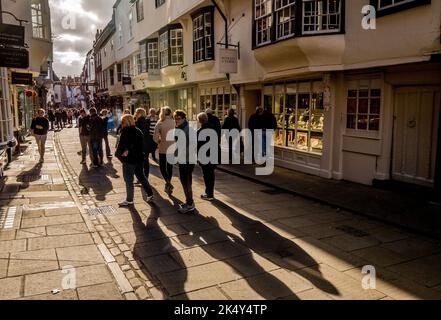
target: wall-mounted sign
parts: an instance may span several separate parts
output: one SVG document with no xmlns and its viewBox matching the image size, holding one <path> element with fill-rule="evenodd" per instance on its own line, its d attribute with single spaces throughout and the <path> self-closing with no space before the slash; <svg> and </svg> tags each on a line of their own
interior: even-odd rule
<svg viewBox="0 0 441 320">
<path fill-rule="evenodd" d="M 122 81 L 123 85 L 131 85 L 132 83 L 132 78 L 130 77 L 123 77 Z"/>
<path fill-rule="evenodd" d="M 219 72 L 222 73 L 229 73 L 229 74 L 238 72 L 238 51 L 235 49 L 221 49 L 223 48 L 219 49 Z"/>
<path fill-rule="evenodd" d="M 29 52 L 25 49 L 21 49 L 6 47 L 4 48 L 0 47 L 0 67 L 26 69 L 29 67 Z"/>
<path fill-rule="evenodd" d="M 24 47 L 25 43 L 25 28 L 21 26 L 6 24 L 0 24 L 0 43 L 6 45 L 11 45 L 20 47 Z"/>
<path fill-rule="evenodd" d="M 12 72 L 11 77 L 11 81 L 13 85 L 27 85 L 31 86 L 33 83 L 33 77 L 31 73 L 22 73 Z"/>
</svg>

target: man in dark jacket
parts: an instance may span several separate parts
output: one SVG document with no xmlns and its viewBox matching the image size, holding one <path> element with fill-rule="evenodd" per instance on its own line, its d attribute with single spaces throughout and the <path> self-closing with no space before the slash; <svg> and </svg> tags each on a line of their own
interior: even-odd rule
<svg viewBox="0 0 441 320">
<path fill-rule="evenodd" d="M 194 203 L 192 186 L 193 178 L 193 172 L 195 168 L 194 164 L 190 163 L 190 128 L 186 113 L 181 110 L 175 111 L 174 117 L 176 126 L 176 130 L 180 130 L 183 131 L 186 137 L 185 146 L 185 150 L 181 150 L 179 147 L 184 145 L 178 140 L 178 153 L 185 152 L 186 158 L 184 162 L 179 162 L 179 167 L 180 179 L 185 195 L 186 199 L 186 203 L 177 211 L 182 214 L 186 214 L 191 213 L 195 211 L 195 203 Z"/>
<path fill-rule="evenodd" d="M 62 109 L 58 108 L 55 113 L 57 129 L 60 130 L 62 130 L 63 129 L 62 114 L 61 110 Z"/>
<path fill-rule="evenodd" d="M 144 166 L 144 171 L 147 178 L 149 178 L 150 171 L 149 154 L 150 139 L 149 135 L 150 126 L 149 122 L 146 117 L 146 114 L 145 109 L 140 108 L 136 110 L 135 115 L 136 126 L 143 134 L 143 144 L 142 149 L 145 155 Z"/>
<path fill-rule="evenodd" d="M 147 202 L 153 202 L 153 191 L 144 173 L 143 164 L 145 157 L 143 150 L 144 137 L 141 131 L 136 127 L 134 118 L 130 115 L 125 115 L 122 119 L 122 130 L 115 155 L 123 163 L 123 174 L 126 185 L 127 193 L 127 200 L 118 204 L 123 207 L 133 206 L 134 202 L 134 175 L 138 179 L 147 195 Z"/>
<path fill-rule="evenodd" d="M 45 110 L 41 109 L 39 110 L 38 111 L 38 116 L 32 120 L 31 129 L 34 136 L 35 137 L 39 152 L 40 156 L 40 163 L 44 163 L 45 148 L 47 137 L 47 136 L 49 129 L 49 122 L 45 117 Z"/>
<path fill-rule="evenodd" d="M 78 119 L 78 123 L 80 140 L 82 149 L 82 159 L 81 164 L 86 164 L 87 149 L 89 148 L 89 154 L 92 164 L 93 162 L 93 154 L 90 137 L 90 117 L 91 116 L 87 115 L 86 110 L 82 109 L 80 112 L 80 115 Z"/>
<path fill-rule="evenodd" d="M 256 108 L 256 112 L 252 115 L 251 116 L 249 120 L 248 127 L 251 132 L 252 136 L 252 144 L 253 162 L 255 162 L 255 136 L 256 130 L 263 129 L 263 117 L 264 109 L 259 106 Z"/>
<path fill-rule="evenodd" d="M 50 109 L 48 113 L 48 119 L 50 123 L 50 128 L 51 126 L 50 130 L 54 130 L 54 124 L 56 120 L 55 114 L 53 110 L 54 109 Z"/>
<path fill-rule="evenodd" d="M 230 131 L 235 130 L 241 131 L 241 127 L 238 119 L 235 115 L 235 110 L 231 109 L 230 109 L 222 127 L 222 130 L 226 130 Z M 233 164 L 233 154 L 234 150 L 233 149 L 237 141 L 231 139 L 228 141 L 229 145 L 229 158 L 230 164 Z"/>
<path fill-rule="evenodd" d="M 209 108 L 205 111 L 206 115 L 207 113 L 208 121 L 216 132 L 217 133 L 219 138 L 219 143 L 221 138 L 221 134 L 222 128 L 221 123 L 218 117 L 214 115 L 214 114 L 213 110 Z"/>
<path fill-rule="evenodd" d="M 102 144 L 104 136 L 103 135 L 103 130 L 104 124 L 102 119 L 97 115 L 97 110 L 94 108 L 90 108 L 90 138 L 92 147 L 93 159 L 93 169 L 103 165 L 103 159 L 104 157 L 103 152 L 103 148 Z"/>
<path fill-rule="evenodd" d="M 215 177 L 216 163 L 205 163 L 199 162 L 199 164 L 202 169 L 204 181 L 206 189 L 205 190 L 205 194 L 200 197 L 204 200 L 211 201 L 214 201 Z M 198 115 L 198 121 L 201 126 L 197 133 L 198 139 L 198 155 L 201 148 L 206 144 L 210 142 L 208 138 L 207 141 L 200 141 L 199 137 L 207 130 L 216 130 L 211 123 L 209 123 L 208 117 L 206 113 L 202 113 Z M 208 157 L 211 155 L 210 154 L 204 155 Z"/>
</svg>

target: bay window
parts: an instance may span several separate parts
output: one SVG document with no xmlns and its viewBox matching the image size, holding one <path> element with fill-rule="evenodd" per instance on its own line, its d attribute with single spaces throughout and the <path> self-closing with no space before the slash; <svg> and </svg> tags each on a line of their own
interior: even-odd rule
<svg viewBox="0 0 441 320">
<path fill-rule="evenodd" d="M 196 63 L 203 61 L 212 60 L 214 59 L 214 20 L 213 22 L 214 11 L 213 7 L 206 7 L 208 8 L 203 8 L 192 15 L 193 21 L 193 62 Z"/>
<path fill-rule="evenodd" d="M 41 2 L 35 1 L 37 2 L 32 3 L 31 5 L 32 21 L 33 37 L 35 38 L 44 39 L 46 35 L 45 34 L 45 30 L 43 20 L 43 10 Z"/>
<path fill-rule="evenodd" d="M 156 39 L 148 41 L 147 46 L 147 50 L 148 60 L 147 67 L 149 71 L 149 72 L 160 69 L 159 68 L 159 64 L 158 47 L 158 39 Z"/>
<path fill-rule="evenodd" d="M 377 12 L 377 16 L 381 16 L 394 13 L 416 7 L 418 6 L 430 4 L 432 0 L 371 0 L 371 4 L 375 7 Z"/>
<path fill-rule="evenodd" d="M 342 2 L 339 0 L 303 0 L 303 34 L 314 33 L 322 33 L 340 31 L 341 25 L 341 9 Z"/>
<path fill-rule="evenodd" d="M 168 26 L 160 32 L 159 39 L 159 60 L 160 68 L 164 68 L 173 65 L 179 65 L 183 64 L 183 31 L 181 25 L 172 25 Z"/>
<path fill-rule="evenodd" d="M 296 0 L 275 0 L 274 6 L 275 10 L 276 34 L 277 39 L 281 39 L 295 34 L 295 27 L 296 5 Z"/>
</svg>

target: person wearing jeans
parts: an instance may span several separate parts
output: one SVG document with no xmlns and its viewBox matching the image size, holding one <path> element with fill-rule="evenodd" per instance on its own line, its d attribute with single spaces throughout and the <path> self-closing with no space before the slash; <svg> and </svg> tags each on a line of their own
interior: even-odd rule
<svg viewBox="0 0 441 320">
<path fill-rule="evenodd" d="M 212 201 L 214 200 L 215 176 L 215 172 L 217 163 L 208 162 L 204 162 L 198 161 L 202 169 L 206 189 L 204 195 L 200 195 L 203 200 Z M 200 125 L 200 128 L 197 133 L 198 139 L 198 155 L 200 149 L 206 144 L 211 141 L 200 141 L 204 139 L 199 139 L 201 134 L 205 134 L 207 130 L 211 130 L 216 133 L 216 129 L 213 124 L 210 123 L 208 117 L 206 113 L 200 113 L 197 118 Z M 217 138 L 216 145 L 219 141 Z M 207 157 L 211 156 L 207 153 Z"/>
<path fill-rule="evenodd" d="M 144 168 L 143 164 L 145 157 L 143 150 L 143 142 L 144 138 L 142 133 L 136 126 L 134 117 L 131 115 L 125 115 L 122 119 L 122 130 L 120 139 L 117 147 L 116 156 L 123 164 L 123 175 L 126 186 L 127 196 L 125 201 L 118 204 L 122 207 L 134 206 L 134 175 L 138 179 L 147 195 L 147 202 L 152 202 L 154 198 L 152 189 L 144 172 Z"/>
<path fill-rule="evenodd" d="M 109 124 L 108 110 L 105 109 L 101 111 L 101 114 L 103 122 L 103 134 L 104 144 L 106 151 L 106 156 L 108 159 L 112 159 L 113 157 L 110 146 L 108 136 L 108 122 Z"/>
<path fill-rule="evenodd" d="M 38 115 L 36 118 L 32 120 L 31 129 L 36 140 L 40 157 L 40 163 L 44 162 L 45 151 L 45 147 L 50 124 L 49 125 L 49 121 L 45 118 L 45 110 L 41 109 L 39 110 L 38 111 Z"/>
<path fill-rule="evenodd" d="M 195 206 L 193 197 L 192 184 L 192 177 L 195 166 L 194 164 L 190 164 L 190 152 L 191 152 L 189 144 L 190 130 L 189 124 L 187 120 L 187 116 L 185 112 L 180 110 L 175 112 L 174 117 L 176 126 L 176 130 L 179 130 L 183 131 L 186 137 L 185 149 L 182 150 L 183 143 L 182 145 L 178 140 L 178 153 L 185 152 L 186 159 L 183 163 L 179 163 L 180 180 L 185 194 L 186 200 L 185 204 L 179 209 L 179 213 L 184 214 L 191 213 L 195 211 Z"/>
<path fill-rule="evenodd" d="M 92 163 L 93 161 L 92 148 L 90 138 L 90 117 L 83 108 L 80 112 L 80 116 L 78 119 L 78 124 L 79 130 L 80 140 L 82 151 L 81 150 L 82 159 L 81 164 L 86 164 L 87 150 L 88 148 L 89 150 L 89 156 Z"/>
<path fill-rule="evenodd" d="M 160 170 L 163 177 L 166 183 L 165 188 L 166 193 L 171 195 L 173 193 L 174 187 L 171 182 L 173 177 L 173 166 L 169 163 L 167 158 L 170 154 L 169 148 L 174 144 L 174 141 L 167 141 L 167 137 L 169 133 L 173 131 L 175 127 L 175 123 L 173 119 L 173 115 L 172 111 L 170 107 L 165 107 L 161 109 L 160 119 L 156 126 L 154 131 L 153 138 L 156 144 L 158 144 L 159 158 Z"/>
<path fill-rule="evenodd" d="M 103 134 L 104 128 L 103 130 L 104 123 L 102 119 L 97 115 L 97 110 L 94 108 L 90 108 L 90 137 L 92 149 L 93 159 L 93 169 L 103 165 L 103 148 L 102 144 L 103 140 Z"/>
</svg>

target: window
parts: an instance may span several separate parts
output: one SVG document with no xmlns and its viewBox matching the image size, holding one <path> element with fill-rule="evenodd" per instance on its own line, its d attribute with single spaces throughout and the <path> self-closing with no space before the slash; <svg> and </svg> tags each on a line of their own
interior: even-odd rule
<svg viewBox="0 0 441 320">
<path fill-rule="evenodd" d="M 256 41 L 256 45 L 262 45 L 271 42 L 272 15 L 272 0 L 255 0 L 255 23 Z"/>
<path fill-rule="evenodd" d="M 123 35 L 121 22 L 118 27 L 118 34 L 119 44 L 119 48 L 122 48 L 123 44 Z"/>
<path fill-rule="evenodd" d="M 207 9 L 204 8 L 204 11 L 193 16 L 193 62 L 195 63 L 207 60 L 211 60 L 214 59 L 214 55 L 213 42 L 214 44 L 213 15 L 214 12 L 211 6 Z"/>
<path fill-rule="evenodd" d="M 122 64 L 120 63 L 118 64 L 117 65 L 117 72 L 118 82 L 122 82 Z"/>
<path fill-rule="evenodd" d="M 43 39 L 45 38 L 45 31 L 43 23 L 42 4 L 39 2 L 35 3 L 32 3 L 31 5 L 32 19 L 33 37 Z"/>
<path fill-rule="evenodd" d="M 423 5 L 430 4 L 432 0 L 372 0 L 371 3 L 377 10 L 377 15 L 380 16 L 389 14 L 397 12 L 418 6 Z"/>
<path fill-rule="evenodd" d="M 157 39 L 152 41 L 147 42 L 148 49 L 147 47 L 148 55 L 148 62 L 147 67 L 149 71 L 154 70 L 158 70 L 159 68 L 158 46 L 158 44 Z"/>
<path fill-rule="evenodd" d="M 141 43 L 140 46 L 140 64 L 139 62 L 140 73 L 144 73 L 147 72 L 147 56 L 146 47 L 146 43 Z"/>
<path fill-rule="evenodd" d="M 169 46 L 168 35 L 168 31 L 167 31 L 163 33 L 162 33 L 159 38 L 159 47 L 160 63 L 160 67 L 163 68 L 169 65 Z"/>
<path fill-rule="evenodd" d="M 155 4 L 156 8 L 157 8 L 161 6 L 165 3 L 165 0 L 155 0 Z"/>
<path fill-rule="evenodd" d="M 131 11 L 129 14 L 129 39 L 130 41 L 133 37 L 133 14 Z"/>
<path fill-rule="evenodd" d="M 178 65 L 183 64 L 183 31 L 181 25 L 174 25 L 172 26 L 168 26 L 167 29 L 160 32 L 159 41 L 159 60 L 160 68 L 164 68 L 171 65 Z"/>
<path fill-rule="evenodd" d="M 378 132 L 380 129 L 381 101 L 381 96 L 382 92 L 379 85 L 362 85 L 357 88 L 352 88 L 348 90 L 347 105 L 347 129 L 362 131 L 369 131 Z"/>
<path fill-rule="evenodd" d="M 181 29 L 174 29 L 170 30 L 170 40 L 171 60 L 171 64 L 174 65 L 178 65 L 183 63 L 183 30 Z"/>
<path fill-rule="evenodd" d="M 233 88 L 228 86 L 220 87 L 204 89 L 200 89 L 200 99 L 201 109 L 205 110 L 209 108 L 213 110 L 214 114 L 223 122 L 226 116 L 227 116 L 230 109 L 234 109 L 239 117 L 241 115 L 237 113 L 238 109 L 238 96 Z"/>
<path fill-rule="evenodd" d="M 114 86 L 115 82 L 114 69 L 113 67 L 109 69 L 110 77 L 110 85 L 113 86 Z M 108 76 L 104 77 L 107 78 L 107 77 Z"/>
<path fill-rule="evenodd" d="M 137 75 L 139 75 L 143 73 L 142 70 L 141 58 L 141 54 L 137 54 L 135 58 L 136 60 L 136 65 Z"/>
<path fill-rule="evenodd" d="M 137 22 L 144 20 L 144 0 L 137 0 L 136 5 L 137 18 Z"/>
<path fill-rule="evenodd" d="M 303 3 L 303 34 L 314 33 L 322 33 L 340 31 L 341 29 L 341 0 L 305 0 Z"/>
<path fill-rule="evenodd" d="M 275 0 L 275 13 L 276 31 L 276 35 L 277 39 L 281 39 L 295 34 L 295 25 L 296 5 L 296 0 Z"/>
</svg>

